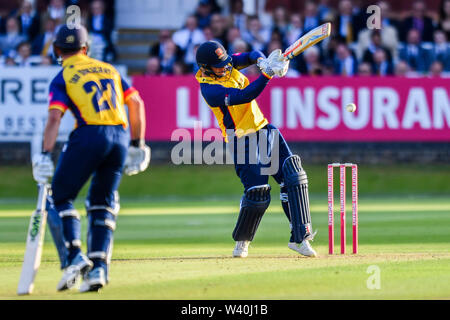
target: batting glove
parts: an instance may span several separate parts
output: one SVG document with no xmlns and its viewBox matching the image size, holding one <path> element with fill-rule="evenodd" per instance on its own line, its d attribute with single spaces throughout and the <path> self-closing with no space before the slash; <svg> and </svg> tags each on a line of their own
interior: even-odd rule
<svg viewBox="0 0 450 320">
<path fill-rule="evenodd" d="M 290 61 L 284 58 L 280 49 L 276 49 L 271 53 L 267 59 L 268 61 L 269 66 L 273 71 L 276 76 L 281 77 L 285 76 L 288 70 Z"/>
<path fill-rule="evenodd" d="M 42 152 L 41 154 L 37 154 L 33 155 L 32 159 L 33 177 L 36 182 L 41 183 L 47 183 L 53 175 L 54 170 L 54 166 L 49 152 Z"/>
<path fill-rule="evenodd" d="M 260 58 L 257 61 L 257 65 L 261 71 L 263 73 L 270 78 L 272 78 L 275 74 L 275 73 L 269 65 L 269 63 L 268 59 Z"/>
<path fill-rule="evenodd" d="M 150 147 L 146 146 L 144 141 L 134 140 L 129 147 L 124 170 L 126 175 L 130 176 L 146 170 L 149 165 L 151 156 L 151 151 Z"/>
</svg>

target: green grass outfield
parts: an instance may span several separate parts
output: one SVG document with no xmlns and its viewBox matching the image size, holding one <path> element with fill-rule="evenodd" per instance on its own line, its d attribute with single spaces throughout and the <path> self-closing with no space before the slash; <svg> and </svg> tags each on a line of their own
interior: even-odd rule
<svg viewBox="0 0 450 320">
<path fill-rule="evenodd" d="M 311 167 L 309 176 L 312 185 L 311 204 L 313 228 L 319 230 L 313 245 L 319 254 L 319 258 L 303 258 L 287 248 L 289 227 L 278 200 L 278 187 L 273 189 L 273 200 L 250 247 L 249 257 L 245 259 L 232 259 L 231 254 L 234 244 L 230 236 L 239 210 L 240 186 L 230 166 L 217 170 L 191 166 L 192 171 L 179 167 L 176 175 L 168 167 L 157 167 L 142 176 L 124 178 L 121 190 L 123 198 L 116 232 L 111 274 L 111 283 L 99 293 L 80 294 L 76 291 L 57 293 L 55 288 L 61 274 L 51 236 L 47 230 L 42 263 L 37 276 L 33 296 L 19 297 L 15 294 L 25 247 L 25 237 L 30 214 L 34 207 L 33 196 L 35 192 L 28 168 L 1 169 L 0 198 L 0 299 L 450 299 L 450 207 L 448 166 L 417 170 L 418 166 L 379 168 L 360 168 L 359 232 L 360 254 L 328 255 L 327 211 L 326 186 L 320 179 L 327 179 L 324 167 Z M 369 289 L 367 284 L 373 274 L 368 273 L 375 265 L 380 272 L 380 289 Z M 347 251 L 351 252 L 351 218 L 347 212 Z M 336 223 L 336 251 L 339 252 L 339 229 Z M 83 239 L 86 231 L 85 218 L 83 214 Z M 83 212 L 82 201 L 77 201 L 78 209 Z M 222 180 L 220 185 L 214 178 L 214 173 Z M 139 196 L 131 197 L 136 189 Z M 423 185 L 418 185 L 423 177 Z"/>
</svg>

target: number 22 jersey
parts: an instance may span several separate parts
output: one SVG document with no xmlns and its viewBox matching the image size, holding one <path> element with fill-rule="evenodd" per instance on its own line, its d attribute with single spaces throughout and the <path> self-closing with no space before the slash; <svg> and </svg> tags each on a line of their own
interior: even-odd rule
<svg viewBox="0 0 450 320">
<path fill-rule="evenodd" d="M 128 125 L 127 114 L 123 104 L 127 102 L 127 99 L 137 92 L 134 88 L 128 85 L 122 78 L 118 71 L 111 65 L 94 59 L 82 54 L 76 54 L 64 60 L 63 64 L 63 68 L 53 80 L 50 85 L 49 100 L 49 109 L 57 109 L 64 112 L 70 109 L 76 120 L 75 128 L 86 125 L 122 125 L 125 129 Z"/>
</svg>

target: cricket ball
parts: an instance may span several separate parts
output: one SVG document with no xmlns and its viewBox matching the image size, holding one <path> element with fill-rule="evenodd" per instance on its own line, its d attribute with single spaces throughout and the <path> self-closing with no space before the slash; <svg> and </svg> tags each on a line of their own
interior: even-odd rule
<svg viewBox="0 0 450 320">
<path fill-rule="evenodd" d="M 349 112 L 355 112 L 356 110 L 356 105 L 354 103 L 350 103 L 346 105 L 346 110 Z"/>
</svg>

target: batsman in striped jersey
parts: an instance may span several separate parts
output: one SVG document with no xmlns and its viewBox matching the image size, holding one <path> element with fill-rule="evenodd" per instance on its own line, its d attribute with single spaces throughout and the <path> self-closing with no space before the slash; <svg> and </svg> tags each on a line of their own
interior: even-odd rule
<svg viewBox="0 0 450 320">
<path fill-rule="evenodd" d="M 232 236 L 236 242 L 233 257 L 247 257 L 248 247 L 254 237 L 260 222 L 271 200 L 270 195 L 269 175 L 262 171 L 275 163 L 276 169 L 271 175 L 280 186 L 280 197 L 284 211 L 291 224 L 291 236 L 287 247 L 305 256 L 317 256 L 309 242 L 313 237 L 309 205 L 307 176 L 301 165 L 300 157 L 293 154 L 278 129 L 267 121 L 255 100 L 274 76 L 283 77 L 287 71 L 290 62 L 282 55 L 281 50 L 274 50 L 267 59 L 261 52 L 256 51 L 229 56 L 221 44 L 214 41 L 209 41 L 202 44 L 197 50 L 196 59 L 200 69 L 196 75 L 203 97 L 212 110 L 217 119 L 225 140 L 231 145 L 230 150 L 233 155 L 236 173 L 244 186 L 244 192 L 240 205 L 240 212 Z M 252 84 L 239 70 L 257 63 L 262 73 Z M 270 162 L 265 161 L 259 156 L 268 150 L 271 155 Z M 251 160 L 256 153 L 256 161 Z M 277 152 L 273 152 L 274 148 L 278 148 Z"/>
<path fill-rule="evenodd" d="M 47 183 L 53 175 L 51 185 L 52 193 L 51 202 L 48 206 L 48 223 L 60 257 L 63 276 L 57 286 L 58 291 L 72 288 L 80 277 L 84 277 L 80 288 L 80 292 L 97 291 L 107 284 L 109 267 L 112 251 L 113 235 L 116 225 L 116 218 L 119 211 L 118 189 L 123 170 L 130 176 L 146 169 L 150 160 L 150 149 L 145 144 L 144 137 L 145 127 L 144 104 L 137 91 L 126 83 L 113 66 L 91 58 L 87 56 L 87 32 L 84 27 L 74 28 L 64 25 L 58 31 L 54 45 L 54 51 L 62 61 L 62 69 L 50 84 L 49 112 L 43 140 L 43 152 L 33 158 L 33 176 L 38 183 Z M 61 153 L 54 174 L 51 153 L 54 147 L 61 119 L 68 109 L 76 118 L 76 125 Z M 86 209 L 88 217 L 87 256 L 81 250 L 81 230 L 80 215 L 74 207 L 74 201 L 82 187 L 92 177 L 91 183 L 86 201 Z M 124 104 L 128 105 L 128 116 Z M 131 125 L 129 133 L 128 117 Z"/>
</svg>

